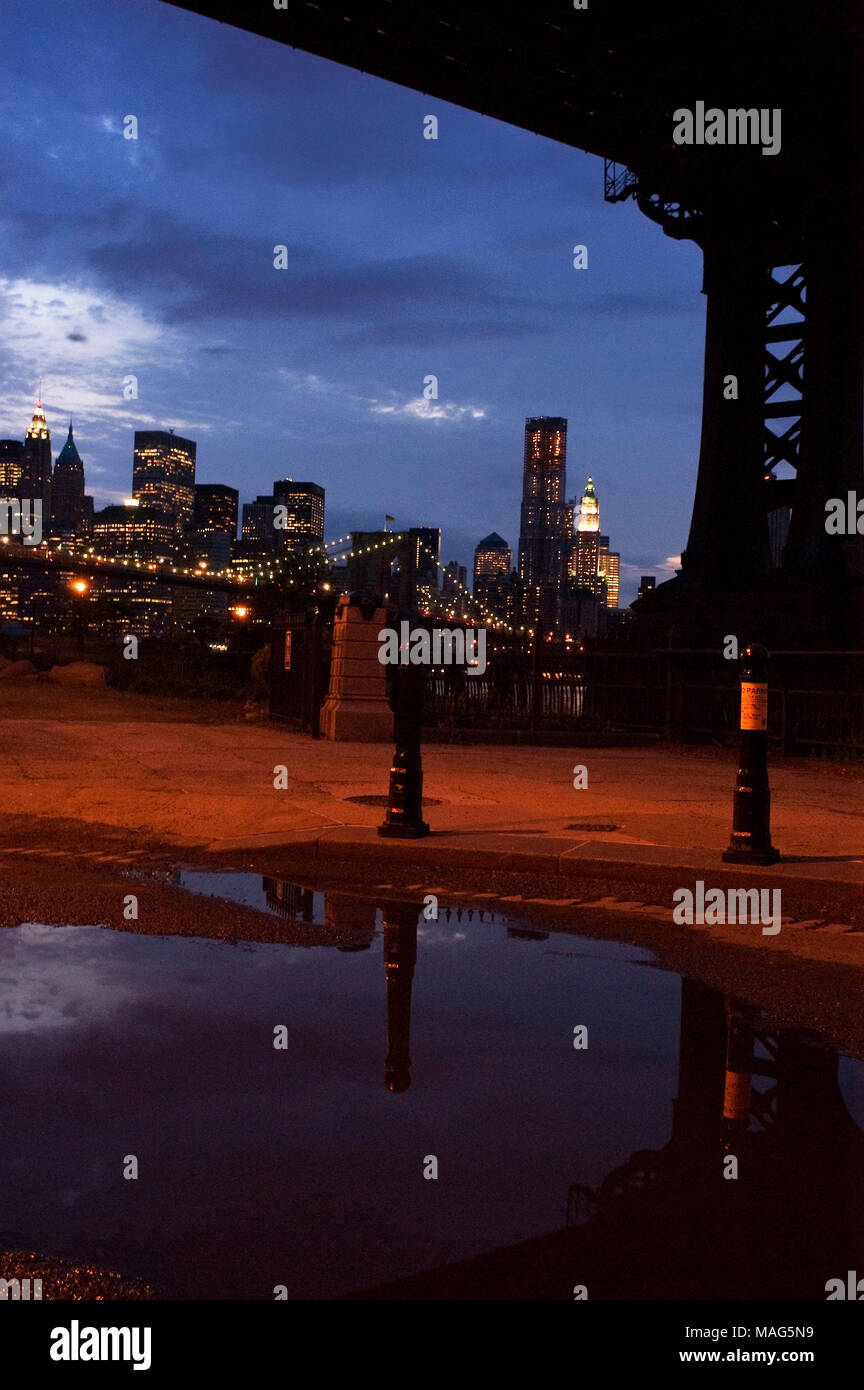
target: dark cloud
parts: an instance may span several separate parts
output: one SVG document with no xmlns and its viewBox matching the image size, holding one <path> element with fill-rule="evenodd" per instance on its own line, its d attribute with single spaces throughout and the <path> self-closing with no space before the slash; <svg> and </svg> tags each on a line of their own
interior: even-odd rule
<svg viewBox="0 0 864 1390">
<path fill-rule="evenodd" d="M 354 332 L 334 336 L 325 340 L 322 346 L 338 349 L 353 349 L 365 347 L 400 348 L 453 348 L 468 341 L 513 341 L 550 333 L 549 319 L 498 319 L 475 317 L 467 319 L 462 314 L 457 322 L 437 323 L 415 318 L 393 319 L 385 323 L 373 322 Z"/>
<path fill-rule="evenodd" d="M 67 340 L 73 342 L 86 342 L 87 340 L 86 336 L 76 330 L 66 335 Z"/>
<path fill-rule="evenodd" d="M 106 287 L 123 296 L 149 300 L 169 323 L 180 325 L 217 318 L 279 321 L 287 318 L 371 320 L 396 344 L 415 334 L 416 312 L 419 305 L 427 316 L 424 331 L 444 342 L 457 324 L 474 331 L 475 315 L 488 315 L 489 332 L 480 329 L 480 336 L 519 337 L 542 329 L 537 312 L 559 316 L 566 307 L 558 301 L 540 303 L 529 295 L 514 293 L 503 277 L 450 255 L 411 255 L 382 260 L 347 259 L 345 254 L 329 246 L 215 233 L 157 211 L 126 204 L 113 210 L 110 226 L 124 233 L 83 249 L 84 262 Z M 278 244 L 287 246 L 287 269 L 274 268 L 274 249 Z M 399 323 L 399 314 L 408 315 L 412 324 Z"/>
</svg>

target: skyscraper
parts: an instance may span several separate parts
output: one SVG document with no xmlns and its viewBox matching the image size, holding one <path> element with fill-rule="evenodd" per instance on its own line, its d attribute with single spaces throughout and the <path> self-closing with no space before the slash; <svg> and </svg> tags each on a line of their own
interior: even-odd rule
<svg viewBox="0 0 864 1390">
<path fill-rule="evenodd" d="M 599 504 L 593 482 L 593 478 L 588 475 L 585 492 L 580 500 L 579 516 L 576 525 L 577 532 L 599 532 Z"/>
<path fill-rule="evenodd" d="M 641 576 L 639 588 L 637 592 L 637 599 L 641 599 L 655 590 L 656 586 L 656 580 L 655 576 Z"/>
<path fill-rule="evenodd" d="M 347 558 L 347 585 L 349 590 L 365 590 L 382 598 L 388 594 L 394 599 L 401 593 L 397 571 L 400 557 L 413 572 L 422 612 L 422 602 L 437 589 L 441 533 L 440 528 L 426 527 L 412 527 L 399 536 L 387 531 L 351 531 L 351 551 Z"/>
<path fill-rule="evenodd" d="M 242 504 L 241 544 L 240 551 L 245 558 L 261 558 L 269 554 L 276 554 L 279 542 L 279 534 L 274 527 L 275 513 L 275 503 L 272 495 L 258 495 L 254 501 Z"/>
<path fill-rule="evenodd" d="M 194 490 L 193 528 L 196 533 L 219 533 L 229 535 L 232 540 L 236 539 L 237 531 L 239 496 L 237 489 L 221 484 L 208 484 L 196 483 Z"/>
<path fill-rule="evenodd" d="M 10 497 L 18 495 L 24 464 L 24 446 L 20 440 L 0 440 L 0 497 Z"/>
<path fill-rule="evenodd" d="M 474 549 L 473 592 L 478 595 L 478 586 L 483 589 L 487 581 L 501 574 L 509 575 L 512 565 L 512 551 L 507 542 L 496 532 L 492 532 L 481 540 Z"/>
<path fill-rule="evenodd" d="M 50 434 L 40 398 L 34 411 L 30 425 L 26 431 L 24 445 L 24 456 L 19 495 L 27 499 L 42 499 L 43 532 L 47 529 L 51 511 L 52 465 Z"/>
<path fill-rule="evenodd" d="M 523 482 L 519 545 L 519 577 L 531 586 L 548 586 L 557 591 L 562 581 L 570 532 L 565 499 L 567 420 L 560 417 L 536 417 L 525 419 Z"/>
<path fill-rule="evenodd" d="M 242 551 L 248 557 L 263 556 L 269 553 L 303 551 L 322 546 L 324 531 L 325 489 L 313 482 L 297 482 L 287 478 L 274 481 L 272 495 L 258 495 L 254 502 L 242 504 Z"/>
<path fill-rule="evenodd" d="M 51 534 L 61 537 L 67 537 L 82 532 L 85 512 L 84 492 L 85 488 L 85 479 L 83 463 L 73 437 L 73 428 L 70 420 L 67 439 L 56 460 L 52 483 L 52 501 Z"/>
<path fill-rule="evenodd" d="M 619 576 L 620 554 L 609 550 L 609 536 L 599 535 L 598 574 L 601 579 L 605 580 L 606 604 L 609 609 L 617 609 L 619 601 Z"/>
<path fill-rule="evenodd" d="M 585 491 L 581 498 L 576 523 L 576 531 L 572 541 L 567 573 L 581 588 L 598 596 L 605 595 L 605 586 L 600 579 L 600 563 L 601 541 L 599 530 L 599 505 L 592 477 L 588 476 Z M 608 538 L 603 538 L 605 542 L 608 551 Z"/>
<path fill-rule="evenodd" d="M 106 506 L 94 515 L 93 536 L 100 552 L 111 555 L 133 556 L 150 561 L 170 557 L 174 548 L 175 530 L 171 517 L 163 511 L 153 508 L 126 504 Z"/>
<path fill-rule="evenodd" d="M 325 488 L 312 482 L 295 481 L 289 478 L 273 482 L 274 504 L 285 508 L 285 514 L 279 514 L 279 520 L 285 520 L 280 529 L 283 547 L 291 551 L 308 549 L 322 545 L 324 534 L 325 506 Z"/>
<path fill-rule="evenodd" d="M 138 498 L 142 507 L 159 511 L 171 518 L 178 533 L 186 523 L 190 522 L 193 514 L 196 459 L 196 442 L 176 435 L 170 431 L 136 431 L 134 438 L 133 477 L 133 495 Z"/>
</svg>

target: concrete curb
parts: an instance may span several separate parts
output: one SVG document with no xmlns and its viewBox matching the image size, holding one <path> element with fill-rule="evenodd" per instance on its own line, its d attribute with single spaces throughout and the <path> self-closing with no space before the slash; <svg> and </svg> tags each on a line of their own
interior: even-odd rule
<svg viewBox="0 0 864 1390">
<path fill-rule="evenodd" d="M 205 847 L 208 854 L 244 851 L 278 851 L 281 857 L 307 865 L 311 859 L 321 864 L 355 862 L 400 865 L 431 865 L 465 871 L 487 870 L 540 875 L 565 880 L 582 878 L 637 879 L 643 883 L 668 882 L 670 871 L 677 871 L 687 882 L 701 878 L 719 887 L 735 887 L 747 882 L 764 886 L 833 890 L 841 886 L 858 888 L 864 885 L 864 862 L 844 858 L 807 861 L 792 857 L 770 867 L 729 866 L 722 863 L 720 849 L 691 849 L 587 839 L 583 841 L 547 836 L 511 836 L 504 833 L 437 832 L 422 840 L 396 840 L 379 838 L 375 827 L 358 827 L 350 830 L 283 832 L 212 841 Z"/>
</svg>

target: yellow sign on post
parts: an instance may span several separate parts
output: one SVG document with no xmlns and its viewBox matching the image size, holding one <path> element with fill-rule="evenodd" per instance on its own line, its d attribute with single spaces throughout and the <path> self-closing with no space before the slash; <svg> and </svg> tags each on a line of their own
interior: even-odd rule
<svg viewBox="0 0 864 1390">
<path fill-rule="evenodd" d="M 741 731 L 767 731 L 768 695 L 768 687 L 766 683 L 751 683 L 741 682 L 741 704 L 740 727 Z"/>
</svg>

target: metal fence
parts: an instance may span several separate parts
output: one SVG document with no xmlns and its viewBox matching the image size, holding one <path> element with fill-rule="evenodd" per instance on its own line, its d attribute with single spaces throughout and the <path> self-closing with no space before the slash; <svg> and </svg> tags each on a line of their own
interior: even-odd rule
<svg viewBox="0 0 864 1390">
<path fill-rule="evenodd" d="M 488 648 L 486 673 L 472 676 L 460 668 L 431 670 L 426 687 L 425 723 L 439 727 L 581 731 L 592 730 L 652 734 L 678 741 L 735 741 L 739 726 L 738 665 L 717 651 L 668 649 L 643 651 L 589 649 L 585 652 L 559 642 L 540 643 L 536 651 L 521 640 L 496 639 Z M 779 651 L 769 661 L 768 733 L 770 742 L 784 754 L 833 751 L 854 755 L 864 750 L 864 652 L 809 652 Z"/>
<path fill-rule="evenodd" d="M 739 722 L 738 664 L 717 650 L 600 648 L 543 639 L 535 644 L 524 638 L 487 631 L 486 670 L 478 675 L 458 664 L 429 667 L 424 692 L 424 725 L 437 729 L 539 731 L 600 732 L 653 735 L 676 741 L 737 741 Z M 784 754 L 836 753 L 853 756 L 864 752 L 864 652 L 817 652 L 777 651 L 769 659 L 768 739 Z M 271 644 L 271 716 L 317 734 L 319 711 L 327 692 L 332 618 L 330 607 L 298 608 L 275 621 Z"/>
</svg>

